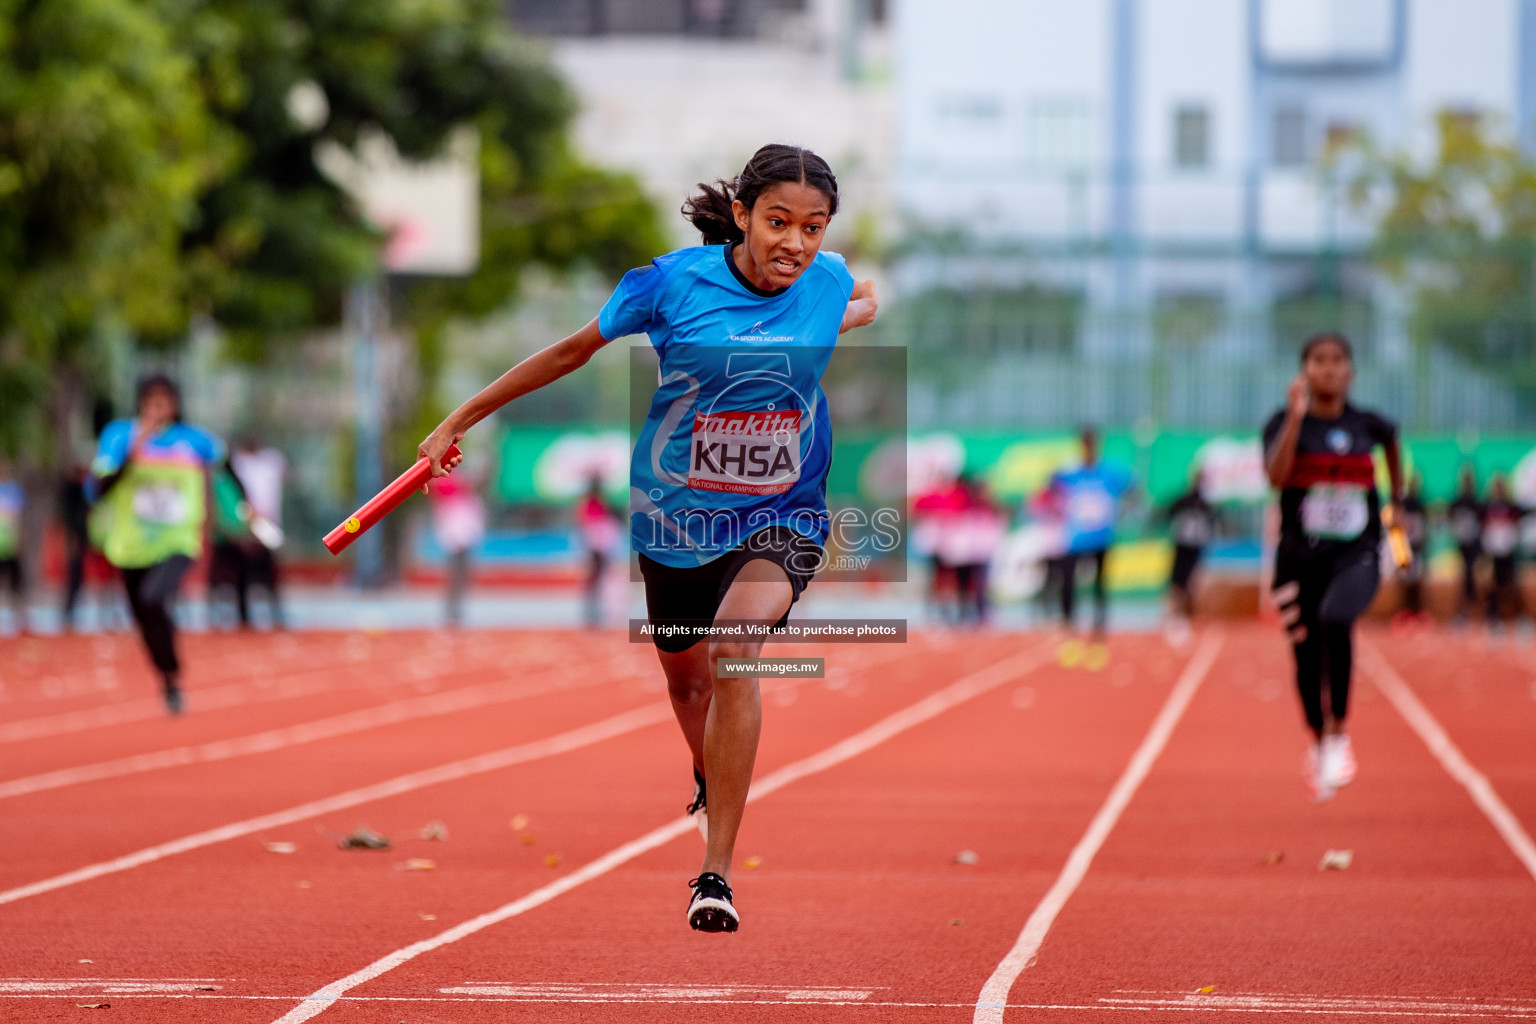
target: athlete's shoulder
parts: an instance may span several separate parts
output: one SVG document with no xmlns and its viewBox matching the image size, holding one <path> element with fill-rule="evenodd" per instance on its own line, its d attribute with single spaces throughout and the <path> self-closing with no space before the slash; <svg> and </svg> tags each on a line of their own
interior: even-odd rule
<svg viewBox="0 0 1536 1024">
<path fill-rule="evenodd" d="M 632 334 L 649 333 L 667 318 L 667 313 L 679 289 L 686 291 L 688 284 L 719 261 L 719 247 L 698 246 L 676 250 L 654 258 L 649 264 L 631 270 L 625 274 L 598 316 L 599 332 L 608 340 Z"/>
<path fill-rule="evenodd" d="M 181 441 L 185 443 L 204 461 L 210 463 L 222 461 L 224 454 L 224 443 L 213 433 L 203 428 L 185 423 L 178 423 L 172 429 L 171 440 Z"/>
<path fill-rule="evenodd" d="M 1263 434 L 1267 440 L 1278 432 L 1286 416 L 1286 411 L 1283 407 L 1275 410 L 1273 414 L 1267 420 L 1263 429 Z"/>
<path fill-rule="evenodd" d="M 819 250 L 812 264 L 812 269 L 830 276 L 833 281 L 846 292 L 851 292 L 855 282 L 853 275 L 847 266 L 845 258 L 839 253 L 828 250 Z"/>
<path fill-rule="evenodd" d="M 1396 435 L 1398 429 L 1396 423 L 1376 410 L 1370 408 L 1350 406 L 1351 411 L 1355 413 L 1373 435 L 1380 439 L 1384 439 Z"/>
</svg>

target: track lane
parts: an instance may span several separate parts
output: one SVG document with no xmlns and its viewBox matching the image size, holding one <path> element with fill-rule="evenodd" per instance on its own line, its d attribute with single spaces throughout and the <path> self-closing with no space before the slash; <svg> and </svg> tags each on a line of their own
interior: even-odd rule
<svg viewBox="0 0 1536 1024">
<path fill-rule="evenodd" d="M 1350 721 L 1361 766 L 1358 781 L 1325 805 L 1309 803 L 1299 774 L 1305 734 L 1293 694 L 1270 685 L 1291 672 L 1283 639 L 1253 626 L 1218 665 L 1041 950 L 1038 963 L 1018 978 L 1009 1005 L 1061 1009 L 1009 1009 L 1004 1020 L 1067 1021 L 1121 1012 L 1141 1020 L 1188 1019 L 1190 1014 L 1252 1015 L 1279 1022 L 1331 1019 L 1473 1019 L 1473 1003 L 1495 1006 L 1494 1018 L 1518 1019 L 1521 1006 L 1536 1006 L 1529 964 L 1536 961 L 1536 886 L 1488 823 L 1380 695 L 1357 704 Z M 1354 860 L 1346 872 L 1317 870 L 1328 849 L 1351 849 Z"/>
<path fill-rule="evenodd" d="M 487 892 L 525 892 L 614 844 L 676 813 L 687 796 L 686 753 L 674 729 L 665 726 L 620 737 L 596 748 L 385 800 L 367 808 L 367 821 L 405 840 L 394 853 L 329 851 L 306 830 L 269 836 L 299 841 L 300 852 L 290 857 L 267 855 L 254 840 L 208 848 L 83 886 L 1 908 L 0 955 L 16 975 L 161 977 L 170 963 L 179 976 L 251 979 L 254 967 L 264 991 L 282 990 L 295 979 L 329 980 L 320 972 L 335 966 L 356 967 L 359 944 L 378 944 L 382 951 L 441 928 L 417 916 L 427 910 L 449 921 L 483 911 Z M 760 763 L 767 769 L 859 727 L 913 693 L 933 689 L 933 677 L 901 659 L 843 679 L 794 688 L 794 703 L 768 702 L 769 725 Z M 415 841 L 413 830 L 430 817 L 447 820 L 453 836 L 447 844 Z M 532 815 L 537 844 L 524 848 L 506 823 L 518 811 Z M 435 856 L 441 867 L 433 872 L 397 872 L 395 864 L 416 855 Z M 206 1019 L 206 1008 L 173 1019 L 168 1004 L 144 1006 L 141 1020 Z M 560 869 L 545 868 L 542 857 L 553 850 L 566 855 Z M 951 652 L 945 663 L 958 671 L 969 663 L 965 652 Z M 326 828 L 350 827 L 356 816 L 317 821 Z M 96 964 L 74 966 L 80 954 Z M 455 738 L 437 733 L 438 744 Z"/>
<path fill-rule="evenodd" d="M 1536 758 L 1532 754 L 1536 729 L 1536 657 L 1526 648 L 1492 647 L 1466 634 L 1437 631 L 1407 637 L 1371 632 L 1368 642 L 1402 678 L 1476 769 L 1483 773 L 1529 835 L 1536 836 Z"/>
<path fill-rule="evenodd" d="M 1116 641 L 1117 660 L 1105 674 L 1063 670 L 1051 665 L 955 708 L 826 773 L 809 777 L 753 806 L 737 850 L 764 858 L 762 869 L 736 873 L 737 898 L 747 923 L 737 936 L 696 936 L 681 923 L 685 894 L 674 845 L 646 855 L 543 908 L 428 955 L 349 993 L 362 999 L 424 1000 L 411 1010 L 423 1020 L 504 1020 L 510 1008 L 494 991 L 533 983 L 525 1013 L 541 1021 L 640 1021 L 678 1012 L 702 1021 L 883 1019 L 969 1021 L 977 983 L 1018 932 L 1015 902 L 1037 901 L 1114 779 L 1099 763 L 1104 747 L 1084 740 L 1099 722 L 1122 762 L 1163 700 L 1180 663 L 1153 641 Z M 367 1002 L 337 1006 L 349 1020 L 384 1021 L 390 1010 Z M 466 988 L 484 992 L 485 1001 L 441 1006 L 434 1003 Z M 605 985 L 638 990 L 628 1001 L 590 998 Z M 976 866 L 953 863 L 962 847 L 981 852 Z M 741 985 L 758 995 L 715 992 L 721 986 Z M 1132 663 L 1137 648 L 1157 670 Z M 602 943 L 594 948 L 592 926 L 601 921 Z"/>
</svg>

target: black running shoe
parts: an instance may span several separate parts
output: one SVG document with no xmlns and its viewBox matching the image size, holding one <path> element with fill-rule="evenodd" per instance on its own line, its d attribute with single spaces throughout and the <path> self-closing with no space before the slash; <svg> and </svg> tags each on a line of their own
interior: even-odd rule
<svg viewBox="0 0 1536 1024">
<path fill-rule="evenodd" d="M 695 766 L 693 770 L 695 782 L 694 801 L 685 807 L 685 813 L 694 817 L 701 835 L 707 843 L 707 829 L 708 823 L 706 805 L 706 786 L 704 777 Z"/>
<path fill-rule="evenodd" d="M 706 872 L 688 883 L 694 891 L 688 909 L 687 920 L 694 930 L 709 932 L 735 932 L 739 925 L 739 917 L 732 904 L 733 894 L 725 880 L 716 873 Z"/>
<path fill-rule="evenodd" d="M 163 682 L 163 694 L 167 712 L 174 717 L 183 714 L 185 707 L 183 693 L 174 679 L 167 677 Z"/>
</svg>

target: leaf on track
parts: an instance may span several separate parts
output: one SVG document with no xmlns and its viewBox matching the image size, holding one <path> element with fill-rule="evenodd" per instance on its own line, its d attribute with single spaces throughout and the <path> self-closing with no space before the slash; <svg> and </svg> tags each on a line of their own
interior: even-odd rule
<svg viewBox="0 0 1536 1024">
<path fill-rule="evenodd" d="M 547 867 L 553 868 L 558 867 L 564 858 L 558 853 L 553 853 L 544 856 L 544 862 Z"/>
<path fill-rule="evenodd" d="M 1353 850 L 1327 850 L 1323 856 L 1318 867 L 1319 871 L 1335 870 L 1342 871 L 1347 869 L 1352 865 Z"/>
<path fill-rule="evenodd" d="M 399 870 L 412 871 L 428 871 L 435 870 L 437 865 L 436 861 L 428 858 L 411 858 L 402 864 L 397 866 Z"/>
<path fill-rule="evenodd" d="M 524 814 L 518 814 L 511 819 L 510 826 L 513 831 L 520 832 L 527 828 L 530 823 L 530 819 L 528 815 Z"/>
<path fill-rule="evenodd" d="M 1260 863 L 1266 866 L 1275 866 L 1281 864 L 1284 858 L 1284 851 L 1271 851 L 1262 857 Z"/>
<path fill-rule="evenodd" d="M 953 862 L 957 864 L 968 865 L 974 865 L 979 863 L 979 856 L 975 851 L 969 850 L 963 850 L 954 855 Z"/>
<path fill-rule="evenodd" d="M 337 842 L 341 849 L 367 849 L 380 850 L 389 849 L 391 845 L 390 840 L 385 836 L 365 826 L 360 826 L 354 832 L 344 837 Z"/>
<path fill-rule="evenodd" d="M 419 836 L 422 840 L 433 841 L 446 841 L 450 836 L 444 823 L 440 821 L 431 821 L 419 831 Z"/>
<path fill-rule="evenodd" d="M 92 1003 L 90 1004 L 77 1004 L 77 1008 L 101 1009 L 110 1008 L 111 1004 L 109 1003 Z"/>
<path fill-rule="evenodd" d="M 297 852 L 298 846 L 294 842 L 280 841 L 275 841 L 271 842 L 264 842 L 264 847 L 268 852 L 276 854 L 292 854 Z"/>
<path fill-rule="evenodd" d="M 742 863 L 743 870 L 754 870 L 758 868 L 762 865 L 762 858 L 758 856 L 748 856 Z"/>
</svg>

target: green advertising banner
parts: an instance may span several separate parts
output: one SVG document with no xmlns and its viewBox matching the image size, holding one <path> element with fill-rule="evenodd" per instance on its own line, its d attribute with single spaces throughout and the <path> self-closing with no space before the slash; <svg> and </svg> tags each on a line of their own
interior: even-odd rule
<svg viewBox="0 0 1536 1024">
<path fill-rule="evenodd" d="M 829 496 L 889 502 L 898 496 L 892 490 L 914 495 L 962 471 L 982 478 L 996 499 L 1013 503 L 1039 491 L 1055 470 L 1078 461 L 1081 452 L 1075 432 L 957 432 L 929 431 L 902 439 L 838 436 L 827 484 Z M 502 502 L 567 504 L 585 491 L 595 479 L 611 500 L 622 501 L 626 497 L 631 441 L 624 428 L 577 429 L 555 426 L 519 426 L 506 429 L 500 441 L 500 467 L 493 492 Z M 1166 504 L 1188 487 L 1197 466 L 1205 469 L 1207 494 L 1215 501 L 1251 504 L 1265 501 L 1269 493 L 1257 434 L 1165 430 L 1142 433 L 1109 431 L 1101 439 L 1105 458 L 1130 467 L 1151 504 Z M 1425 499 L 1436 502 L 1452 498 L 1463 466 L 1475 469 L 1480 489 L 1497 472 L 1509 475 L 1515 497 L 1536 505 L 1536 436 L 1472 437 L 1436 435 L 1407 436 L 1404 441 L 1406 469 L 1422 474 Z"/>
</svg>

